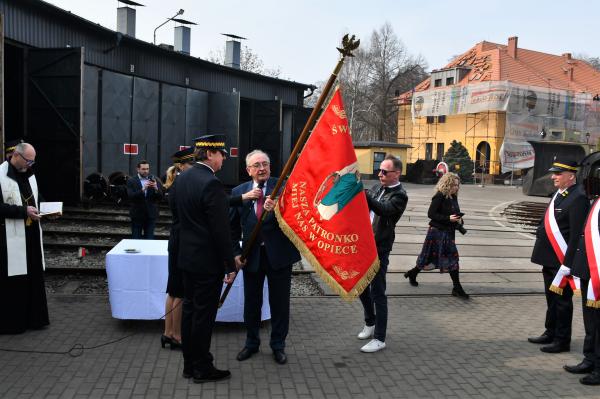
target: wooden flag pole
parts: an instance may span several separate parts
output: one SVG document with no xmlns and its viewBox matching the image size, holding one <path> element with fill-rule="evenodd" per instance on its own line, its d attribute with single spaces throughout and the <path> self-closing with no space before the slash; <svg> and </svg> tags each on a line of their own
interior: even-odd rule
<svg viewBox="0 0 600 399">
<path fill-rule="evenodd" d="M 278 192 L 295 164 L 300 151 L 306 141 L 323 105 L 329 94 L 333 86 L 342 67 L 346 57 L 353 57 L 352 52 L 360 45 L 360 40 L 355 40 L 355 35 L 349 36 L 347 33 L 342 40 L 342 46 L 336 49 L 341 53 L 341 57 L 329 78 L 294 147 L 284 167 L 270 196 L 270 200 L 275 200 Z M 264 210 L 260 218 L 254 228 L 242 251 L 241 260 L 246 260 L 255 242 L 264 220 L 269 211 Z M 228 283 L 219 301 L 219 308 L 223 305 L 233 284 L 233 281 Z"/>
</svg>

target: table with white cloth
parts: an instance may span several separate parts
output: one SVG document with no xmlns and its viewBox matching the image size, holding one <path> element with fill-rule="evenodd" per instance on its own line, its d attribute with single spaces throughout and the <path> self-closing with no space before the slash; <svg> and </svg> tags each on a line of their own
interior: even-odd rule
<svg viewBox="0 0 600 399">
<path fill-rule="evenodd" d="M 168 240 L 143 240 L 123 239 L 106 254 L 106 268 L 112 317 L 119 319 L 159 319 L 164 316 L 165 310 L 166 291 L 168 276 Z M 218 312 L 216 320 L 226 322 L 243 322 L 244 297 L 243 292 L 243 271 L 240 271 L 225 302 Z M 266 278 L 263 293 L 262 320 L 270 319 L 270 309 L 268 301 L 268 288 Z"/>
</svg>

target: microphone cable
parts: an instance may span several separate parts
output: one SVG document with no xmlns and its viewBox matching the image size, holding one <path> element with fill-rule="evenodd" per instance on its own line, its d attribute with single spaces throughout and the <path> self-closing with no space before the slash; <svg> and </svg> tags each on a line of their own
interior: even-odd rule
<svg viewBox="0 0 600 399">
<path fill-rule="evenodd" d="M 86 350 L 91 350 L 114 344 L 136 335 L 142 332 L 135 332 L 123 336 L 119 338 L 91 346 L 87 347 L 79 343 L 75 343 L 69 350 L 65 351 L 52 351 L 32 350 L 18 349 L 0 348 L 0 352 L 24 353 L 43 354 L 63 355 L 67 355 L 74 358 L 82 356 Z M 172 312 L 183 303 L 183 299 L 174 307 L 168 312 L 162 316 L 157 320 L 163 320 L 166 316 Z"/>
</svg>

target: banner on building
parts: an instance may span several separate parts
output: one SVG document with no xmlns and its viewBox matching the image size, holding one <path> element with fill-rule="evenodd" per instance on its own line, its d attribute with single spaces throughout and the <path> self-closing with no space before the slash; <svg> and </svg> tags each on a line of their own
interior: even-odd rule
<svg viewBox="0 0 600 399">
<path fill-rule="evenodd" d="M 359 295 L 370 282 L 380 268 L 367 204 L 341 96 L 338 88 L 316 124 L 285 186 L 275 211 L 281 229 L 331 288 L 345 299 L 352 299 Z"/>
<path fill-rule="evenodd" d="M 521 85 L 503 82 L 486 82 L 460 86 L 442 87 L 414 93 L 412 99 L 412 110 L 413 124 L 415 118 L 425 116 L 472 114 L 493 111 L 506 112 L 506 122 L 503 140 L 510 142 L 502 148 L 511 154 L 501 154 L 501 159 L 509 159 L 516 169 L 522 169 L 518 165 L 527 165 L 533 162 L 526 148 L 533 150 L 527 142 L 543 140 L 550 141 L 562 141 L 586 144 L 596 144 L 600 136 L 600 101 L 594 101 L 590 93 L 576 93 L 572 91 Z M 502 171 L 513 170 L 512 166 L 503 164 Z M 520 160 L 513 157 L 518 153 L 524 154 Z M 543 128 L 545 136 L 540 134 Z"/>
</svg>

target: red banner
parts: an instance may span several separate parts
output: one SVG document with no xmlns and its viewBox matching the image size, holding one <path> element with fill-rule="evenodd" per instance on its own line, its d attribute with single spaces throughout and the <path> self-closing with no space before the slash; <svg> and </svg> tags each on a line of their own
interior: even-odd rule
<svg viewBox="0 0 600 399">
<path fill-rule="evenodd" d="M 367 204 L 340 92 L 338 88 L 316 124 L 286 184 L 275 211 L 282 230 L 330 287 L 346 300 L 359 296 L 380 268 Z"/>
</svg>

